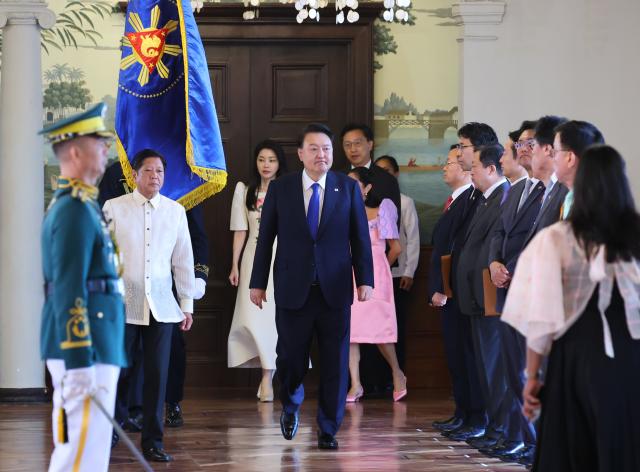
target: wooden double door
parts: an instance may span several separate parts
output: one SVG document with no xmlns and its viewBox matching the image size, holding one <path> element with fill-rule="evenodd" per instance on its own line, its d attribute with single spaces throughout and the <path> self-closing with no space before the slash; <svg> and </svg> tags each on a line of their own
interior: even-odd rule
<svg viewBox="0 0 640 472">
<path fill-rule="evenodd" d="M 244 23 L 241 19 L 241 6 L 207 5 L 197 18 L 207 57 L 228 169 L 228 186 L 219 194 L 204 203 L 206 228 L 210 241 L 210 273 L 206 295 L 196 306 L 194 329 L 187 336 L 188 361 L 187 386 L 254 388 L 260 375 L 256 369 L 227 369 L 227 342 L 236 296 L 236 289 L 230 286 L 228 279 L 231 264 L 232 236 L 229 226 L 231 203 L 237 181 L 249 182 L 254 163 L 253 147 L 264 138 L 274 139 L 282 145 L 286 153 L 289 172 L 301 169 L 297 154 L 297 140 L 302 127 L 311 122 L 319 122 L 329 125 L 337 134 L 347 122 L 357 121 L 371 124 L 373 116 L 372 22 L 377 10 L 373 8 L 362 8 L 360 22 L 355 25 L 336 25 L 329 21 L 306 25 L 295 24 L 295 11 L 291 5 L 261 8 L 259 21 Z M 334 152 L 334 168 L 344 168 L 346 161 L 338 143 Z"/>
</svg>

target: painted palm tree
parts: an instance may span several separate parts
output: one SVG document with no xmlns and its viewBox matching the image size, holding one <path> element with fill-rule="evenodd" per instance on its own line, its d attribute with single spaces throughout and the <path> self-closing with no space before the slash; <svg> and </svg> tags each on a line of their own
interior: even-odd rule
<svg viewBox="0 0 640 472">
<path fill-rule="evenodd" d="M 57 76 L 52 70 L 48 70 L 44 72 L 44 77 L 45 81 L 50 83 L 55 81 L 57 80 Z"/>
<path fill-rule="evenodd" d="M 95 28 L 96 21 L 102 20 L 110 16 L 114 9 L 113 2 L 101 1 L 68 1 L 65 6 L 62 12 L 58 13 L 56 23 L 53 28 L 41 31 L 41 45 L 44 51 L 48 54 L 51 48 L 55 48 L 62 51 L 65 47 L 73 47 L 78 48 L 78 40 L 88 40 L 96 46 L 98 45 L 97 40 L 103 37 Z M 2 46 L 2 35 L 0 29 L 0 51 Z M 0 54 L 0 65 L 1 63 L 1 52 Z"/>
<path fill-rule="evenodd" d="M 65 80 L 64 79 L 68 78 L 70 73 L 72 69 L 71 70 L 70 66 L 66 63 L 62 64 L 57 64 L 53 65 L 52 69 L 51 69 L 57 80 L 57 81 L 61 82 Z"/>
<path fill-rule="evenodd" d="M 67 78 L 73 82 L 80 82 L 84 79 L 85 75 L 84 71 L 82 69 L 78 68 L 71 68 L 67 74 Z"/>
</svg>

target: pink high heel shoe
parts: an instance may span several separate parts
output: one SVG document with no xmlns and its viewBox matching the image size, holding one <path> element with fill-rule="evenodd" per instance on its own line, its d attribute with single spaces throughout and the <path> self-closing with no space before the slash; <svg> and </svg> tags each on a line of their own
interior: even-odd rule
<svg viewBox="0 0 640 472">
<path fill-rule="evenodd" d="M 408 392 L 406 386 L 407 379 L 406 377 L 404 378 L 405 382 L 405 389 L 404 389 L 400 391 L 393 391 L 393 402 L 397 402 L 406 397 Z"/>
<path fill-rule="evenodd" d="M 357 402 L 361 398 L 362 398 L 364 394 L 364 390 L 362 386 L 356 391 L 357 392 L 353 395 L 347 395 L 346 402 L 349 403 L 353 403 Z"/>
</svg>

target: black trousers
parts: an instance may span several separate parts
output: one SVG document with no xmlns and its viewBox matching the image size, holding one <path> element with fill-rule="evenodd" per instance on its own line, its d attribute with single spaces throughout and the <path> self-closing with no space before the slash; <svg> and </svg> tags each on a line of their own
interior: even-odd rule
<svg viewBox="0 0 640 472">
<path fill-rule="evenodd" d="M 180 323 L 175 323 L 173 329 L 171 339 L 171 352 L 170 356 L 168 378 L 166 390 L 166 403 L 171 404 L 176 404 L 182 401 L 184 396 L 184 389 L 186 369 L 186 345 L 183 332 L 180 328 Z"/>
<path fill-rule="evenodd" d="M 487 434 L 494 437 L 502 436 L 506 428 L 508 412 L 510 408 L 510 402 L 507 398 L 506 380 L 502 360 L 500 337 L 500 318 L 496 316 L 470 316 L 472 340 L 476 359 L 476 367 L 482 393 L 485 403 L 488 419 Z"/>
<path fill-rule="evenodd" d="M 523 400 L 522 393 L 525 384 L 524 371 L 526 364 L 526 339 L 518 332 L 508 324 L 500 322 L 500 334 L 502 349 L 502 361 L 504 368 L 508 394 L 504 401 L 510 401 L 508 413 L 508 424 L 504 435 L 508 440 L 524 442 L 531 445 L 536 443 L 536 434 L 533 424 L 526 419 L 522 413 Z"/>
<path fill-rule="evenodd" d="M 337 433 L 343 419 L 347 392 L 350 331 L 350 306 L 336 309 L 329 306 L 323 296 L 319 286 L 312 286 L 306 302 L 301 308 L 293 310 L 276 307 L 276 325 L 278 334 L 276 367 L 280 381 L 280 398 L 285 412 L 293 413 L 298 411 L 304 399 L 304 388 L 302 383 L 309 366 L 310 351 L 313 335 L 317 337 L 319 352 L 319 358 L 314 367 L 318 366 L 320 373 L 320 382 L 318 394 L 317 421 L 320 431 L 333 435 Z"/>
<path fill-rule="evenodd" d="M 165 323 L 157 322 L 151 314 L 149 326 L 127 324 L 125 331 L 125 347 L 129 360 L 134 356 L 137 343 L 142 342 L 142 347 L 144 368 L 143 381 L 143 425 L 141 443 L 143 449 L 148 449 L 152 447 L 161 448 L 163 435 L 163 410 L 165 398 L 170 351 L 171 336 L 174 323 Z M 123 422 L 129 414 L 128 409 L 129 392 L 131 377 L 131 368 L 121 370 L 116 401 L 116 421 Z"/>
</svg>

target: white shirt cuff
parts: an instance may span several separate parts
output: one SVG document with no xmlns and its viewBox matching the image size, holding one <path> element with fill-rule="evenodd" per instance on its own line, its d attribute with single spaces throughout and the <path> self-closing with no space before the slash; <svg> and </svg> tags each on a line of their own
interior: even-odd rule
<svg viewBox="0 0 640 472">
<path fill-rule="evenodd" d="M 192 313 L 193 315 L 193 299 L 181 299 L 180 302 L 180 307 L 183 312 Z"/>
</svg>

